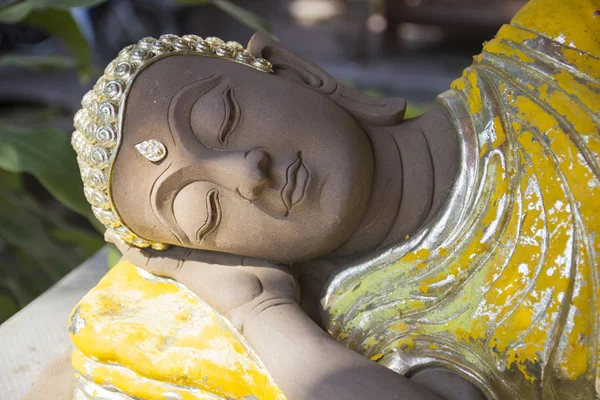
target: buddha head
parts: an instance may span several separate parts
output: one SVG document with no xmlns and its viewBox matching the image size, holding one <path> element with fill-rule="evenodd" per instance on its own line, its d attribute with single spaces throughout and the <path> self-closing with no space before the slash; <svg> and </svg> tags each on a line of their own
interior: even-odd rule
<svg viewBox="0 0 600 400">
<path fill-rule="evenodd" d="M 77 153 L 86 195 L 95 215 L 111 232 L 132 245 L 160 250 L 169 245 L 224 252 L 282 262 L 290 262 L 316 258 L 330 253 L 344 244 L 358 226 L 365 213 L 373 181 L 374 157 L 368 134 L 369 127 L 398 124 L 403 117 L 404 103 L 401 99 L 375 99 L 346 88 L 317 67 L 295 55 L 264 34 L 256 34 L 246 50 L 238 43 L 194 36 L 165 35 L 159 39 L 147 38 L 122 50 L 82 102 L 83 108 L 76 114 L 72 143 Z"/>
</svg>

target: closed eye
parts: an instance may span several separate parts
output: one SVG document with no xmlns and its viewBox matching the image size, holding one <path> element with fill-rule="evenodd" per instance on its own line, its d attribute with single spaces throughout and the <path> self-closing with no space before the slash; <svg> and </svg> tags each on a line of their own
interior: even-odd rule
<svg viewBox="0 0 600 400">
<path fill-rule="evenodd" d="M 219 132 L 218 138 L 221 145 L 226 146 L 229 142 L 231 136 L 239 125 L 241 112 L 240 106 L 235 94 L 234 88 L 230 86 L 223 93 L 223 100 L 225 108 L 225 117 Z"/>
<path fill-rule="evenodd" d="M 207 193 L 206 198 L 206 206 L 207 216 L 205 222 L 196 233 L 196 238 L 199 242 L 203 240 L 215 231 L 218 227 L 221 221 L 222 213 L 221 207 L 219 199 L 219 191 L 216 189 L 212 189 Z"/>
</svg>

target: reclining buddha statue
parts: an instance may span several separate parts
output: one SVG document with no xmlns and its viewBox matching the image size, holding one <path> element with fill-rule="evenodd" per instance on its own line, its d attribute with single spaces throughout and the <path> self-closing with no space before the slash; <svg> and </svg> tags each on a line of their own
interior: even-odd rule
<svg viewBox="0 0 600 400">
<path fill-rule="evenodd" d="M 74 392 L 69 399 L 344 399 L 592 399 L 600 397 L 599 255 L 600 251 L 600 3 L 596 0 L 532 0 L 497 34 L 429 111 L 417 118 L 404 120 L 405 101 L 401 99 L 372 98 L 346 87 L 264 34 L 256 34 L 245 49 L 238 43 L 190 35 L 147 38 L 122 50 L 84 100 L 76 118 L 72 143 L 78 155 L 86 195 L 97 218 L 107 227 L 106 238 L 120 248 L 124 257 L 74 308 L 68 327 L 73 341 Z"/>
</svg>

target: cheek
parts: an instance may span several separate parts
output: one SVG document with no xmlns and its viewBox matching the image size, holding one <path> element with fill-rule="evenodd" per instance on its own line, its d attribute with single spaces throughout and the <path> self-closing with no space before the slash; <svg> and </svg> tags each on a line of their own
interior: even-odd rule
<svg viewBox="0 0 600 400">
<path fill-rule="evenodd" d="M 254 206 L 248 201 L 244 199 L 232 192 L 228 191 L 221 194 L 221 201 L 223 212 L 221 223 L 219 229 L 210 237 L 206 241 L 217 250 L 232 252 L 237 254 L 248 255 L 258 250 L 263 250 L 276 245 L 272 241 L 267 239 L 270 235 L 269 233 L 277 230 L 281 231 L 284 227 L 280 225 L 278 227 L 277 221 Z"/>
<path fill-rule="evenodd" d="M 286 221 L 278 221 L 258 209 L 249 202 L 232 192 L 208 182 L 199 182 L 188 185 L 177 194 L 173 206 L 174 215 L 179 226 L 189 238 L 194 248 L 232 253 L 242 255 L 259 257 L 265 254 L 273 254 L 274 250 L 286 243 L 286 239 L 292 240 L 293 236 L 286 233 L 294 225 Z M 202 240 L 198 239 L 197 234 L 200 228 L 204 226 L 207 220 L 207 195 L 214 191 L 215 187 L 219 193 L 219 207 L 221 212 L 218 227 Z M 279 239 L 275 233 L 281 234 Z"/>
<path fill-rule="evenodd" d="M 345 131 L 331 132 L 327 137 L 320 139 L 322 147 L 314 153 L 313 163 L 316 168 L 316 174 L 320 176 L 322 186 L 317 188 L 318 203 L 324 218 L 342 223 L 348 223 L 361 217 L 369 197 L 374 173 L 374 163 L 373 154 L 370 142 L 366 134 L 360 127 L 347 123 Z M 345 225 L 337 228 L 342 229 Z"/>
<path fill-rule="evenodd" d="M 319 220 L 306 215 L 301 222 L 292 219 L 284 218 L 280 219 L 272 217 L 230 191 L 223 198 L 223 216 L 220 228 L 201 244 L 206 249 L 265 259 L 276 262 L 287 262 L 310 258 L 314 255 L 322 255 L 324 249 L 322 245 L 321 234 L 318 230 Z"/>
<path fill-rule="evenodd" d="M 196 240 L 194 235 L 205 220 L 203 203 L 206 191 L 212 189 L 211 185 L 193 184 L 181 191 L 175 201 L 175 215 L 180 226 L 191 239 L 193 248 L 204 250 L 211 250 L 264 259 L 275 262 L 295 262 L 319 257 L 329 253 L 341 245 L 346 236 L 344 223 L 338 220 L 325 220 L 317 206 L 307 212 L 299 214 L 294 218 L 275 218 L 268 215 L 234 193 L 224 190 L 220 191 L 222 217 L 220 225 L 211 235 L 200 241 Z"/>
<path fill-rule="evenodd" d="M 295 214 L 291 213 L 289 218 L 275 218 L 267 214 L 248 202 L 238 198 L 232 192 L 228 199 L 223 203 L 224 212 L 220 229 L 210 238 L 205 242 L 210 242 L 211 250 L 226 252 L 270 260 L 277 262 L 290 262 L 316 258 L 328 254 L 343 243 L 351 233 L 348 229 L 347 222 L 336 218 L 324 218 L 321 210 L 315 205 Z"/>
</svg>

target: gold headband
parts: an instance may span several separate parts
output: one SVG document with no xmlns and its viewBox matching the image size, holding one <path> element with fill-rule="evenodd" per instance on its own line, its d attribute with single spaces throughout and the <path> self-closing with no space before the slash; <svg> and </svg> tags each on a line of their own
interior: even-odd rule
<svg viewBox="0 0 600 400">
<path fill-rule="evenodd" d="M 77 154 L 77 158 L 84 186 L 84 194 L 91 206 L 94 215 L 109 231 L 124 241 L 140 248 L 151 246 L 157 250 L 164 250 L 167 245 L 142 238 L 124 225 L 114 205 L 111 193 L 112 168 L 121 143 L 122 125 L 124 104 L 135 77 L 148 65 L 153 61 L 168 55 L 185 54 L 219 58 L 238 63 L 263 72 L 273 73 L 271 62 L 261 58 L 257 58 L 245 50 L 242 45 L 236 42 L 225 42 L 218 38 L 211 37 L 204 39 L 194 35 L 177 36 L 168 34 L 162 36 L 158 39 L 150 38 L 141 39 L 137 44 L 128 46 L 119 52 L 118 57 L 109 64 L 93 88 L 83 97 L 82 104 L 83 108 L 77 112 L 74 118 L 75 131 L 73 133 L 71 143 Z"/>
</svg>

